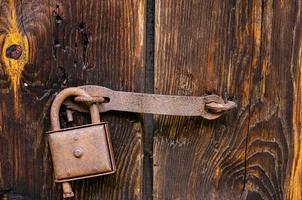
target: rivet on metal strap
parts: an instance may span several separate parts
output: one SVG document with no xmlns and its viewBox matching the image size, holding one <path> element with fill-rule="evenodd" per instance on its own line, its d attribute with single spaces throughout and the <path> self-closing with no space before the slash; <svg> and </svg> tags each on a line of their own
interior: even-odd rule
<svg viewBox="0 0 302 200">
<path fill-rule="evenodd" d="M 82 148 L 80 147 L 76 147 L 73 151 L 73 153 L 74 157 L 79 158 L 81 158 L 84 152 Z"/>
</svg>

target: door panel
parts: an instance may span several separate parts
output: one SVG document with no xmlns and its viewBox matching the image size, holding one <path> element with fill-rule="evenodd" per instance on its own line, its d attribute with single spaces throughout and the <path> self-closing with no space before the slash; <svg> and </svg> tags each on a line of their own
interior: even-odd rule
<svg viewBox="0 0 302 200">
<path fill-rule="evenodd" d="M 53 173 L 48 146 L 44 132 L 49 130 L 49 108 L 55 94 L 65 87 L 87 84 L 97 84 L 117 90 L 143 92 L 145 72 L 144 62 L 145 42 L 145 1 L 135 0 L 120 1 L 116 0 L 104 1 L 91 0 L 79 1 L 52 1 L 44 0 L 34 1 L 24 0 L 20 1 L 6 0 L 0 2 L 0 25 L 1 71 L 0 75 L 1 101 L 0 120 L 1 124 L 0 135 L 0 195 L 6 193 L 10 199 L 62 199 L 61 185 L 53 183 Z M 118 167 L 117 174 L 99 178 L 72 182 L 76 195 L 76 199 L 141 199 L 142 193 L 142 125 L 137 114 L 109 113 L 100 117 L 111 122 L 111 133 L 115 157 Z M 6 49 L 15 43 L 23 50 L 21 57 L 15 60 L 7 56 Z M 88 123 L 88 115 L 80 115 L 78 125 L 81 121 Z M 66 126 L 66 116 L 63 111 L 61 119 Z"/>
<path fill-rule="evenodd" d="M 250 0 L 252 1 L 213 1 L 181 0 L 177 2 L 170 0 L 156 0 L 155 17 L 155 93 L 182 95 L 200 95 L 210 93 L 215 93 L 238 102 L 238 108 L 216 121 L 209 121 L 198 118 L 155 116 L 154 167 L 154 199 L 301 199 L 301 146 L 298 141 L 301 140 L 301 116 L 300 112 L 301 92 L 301 64 L 301 34 L 300 30 L 301 22 L 301 4 L 291 2 Z"/>
</svg>

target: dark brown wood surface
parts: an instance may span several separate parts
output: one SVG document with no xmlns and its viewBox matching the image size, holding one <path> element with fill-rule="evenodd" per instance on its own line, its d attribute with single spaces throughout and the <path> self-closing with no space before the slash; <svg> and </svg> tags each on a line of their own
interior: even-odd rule
<svg viewBox="0 0 302 200">
<path fill-rule="evenodd" d="M 115 90 L 139 92 L 154 92 L 158 94 L 192 95 L 217 94 L 238 103 L 238 108 L 213 122 L 197 117 L 155 116 L 153 125 L 151 116 L 146 116 L 144 128 L 148 136 L 143 133 L 142 118 L 138 114 L 111 112 L 101 115 L 102 119 L 109 121 L 114 151 L 118 169 L 116 175 L 72 182 L 77 199 L 154 199 L 158 200 L 233 199 L 277 199 L 302 200 L 302 111 L 302 31 L 302 2 L 298 0 L 248 0 L 244 1 L 236 0 L 155 0 L 155 9 L 151 8 L 154 0 L 55 0 L 0 0 L 0 192 L 0 199 L 50 200 L 62 199 L 61 186 L 53 182 L 53 171 L 45 134 L 50 129 L 49 112 L 50 104 L 55 94 L 66 87 L 90 84 L 101 85 Z M 89 123 L 89 116 L 76 113 L 76 124 Z M 62 124 L 67 127 L 66 115 L 62 109 Z M 154 126 L 155 137 L 153 144 L 152 132 Z M 154 58 L 154 86 L 152 79 Z M 154 25 L 155 33 L 151 33 Z"/>
<path fill-rule="evenodd" d="M 214 93 L 236 101 L 239 105 L 237 109 L 216 121 L 207 121 L 200 118 L 174 117 L 156 116 L 154 151 L 154 166 L 153 195 L 155 199 L 290 199 L 295 200 L 302 199 L 301 92 L 301 60 L 302 56 L 301 13 L 302 6 L 301 1 L 263 1 L 259 0 L 237 1 L 232 0 L 220 1 L 180 0 L 176 2 L 172 0 L 158 0 L 155 9 L 155 93 L 185 95 L 201 95 L 207 93 Z"/>
<path fill-rule="evenodd" d="M 24 199 L 28 200 L 53 199 L 62 199 L 61 184 L 54 184 L 49 151 L 44 132 L 50 130 L 49 113 L 50 103 L 55 93 L 66 87 L 87 84 L 93 84 L 102 85 L 117 90 L 144 92 L 145 66 L 144 62 L 145 42 L 145 1 L 137 0 L 128 0 L 124 1 L 114 0 L 103 1 L 93 0 L 78 1 L 20 0 L 0 0 L 0 45 L 1 49 L 0 84 L 0 199 Z M 118 168 L 115 175 L 73 182 L 73 186 L 77 199 L 142 199 L 142 162 L 143 157 L 142 142 L 142 125 L 138 115 L 134 114 L 108 113 L 101 118 L 111 122 L 111 132 L 115 156 Z M 23 50 L 22 56 L 14 60 L 7 51 L 15 43 Z M 88 116 L 79 116 L 80 120 L 88 122 Z M 66 122 L 66 117 L 63 113 L 62 120 Z"/>
</svg>

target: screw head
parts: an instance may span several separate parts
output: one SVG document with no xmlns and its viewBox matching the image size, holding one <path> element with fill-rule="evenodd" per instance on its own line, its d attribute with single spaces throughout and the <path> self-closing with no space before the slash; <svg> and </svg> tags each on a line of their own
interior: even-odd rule
<svg viewBox="0 0 302 200">
<path fill-rule="evenodd" d="M 74 157 L 78 158 L 82 157 L 82 156 L 84 152 L 82 148 L 80 147 L 76 147 L 75 149 L 74 147 L 73 153 Z"/>
<path fill-rule="evenodd" d="M 73 138 L 74 141 L 78 141 L 79 139 L 79 138 L 76 134 Z"/>
</svg>

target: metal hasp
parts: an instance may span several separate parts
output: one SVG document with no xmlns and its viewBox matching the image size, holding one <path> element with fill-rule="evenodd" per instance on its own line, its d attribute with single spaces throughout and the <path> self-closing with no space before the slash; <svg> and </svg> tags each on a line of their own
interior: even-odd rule
<svg viewBox="0 0 302 200">
<path fill-rule="evenodd" d="M 237 107 L 236 103 L 232 101 L 227 101 L 217 95 L 193 96 L 184 96 L 166 95 L 150 94 L 129 92 L 115 91 L 101 86 L 89 85 L 79 87 L 87 92 L 92 97 L 83 96 L 79 96 L 74 99 L 74 101 L 65 101 L 64 103 L 68 109 L 75 110 L 81 112 L 87 112 L 89 111 L 85 105 L 78 102 L 99 102 L 99 112 L 106 112 L 111 110 L 142 113 L 148 113 L 164 115 L 193 116 L 200 116 L 209 120 L 213 120 L 219 118 L 222 114 L 231 110 Z"/>
<path fill-rule="evenodd" d="M 91 96 L 81 88 L 67 88 L 59 93 L 54 100 L 51 109 L 51 119 L 52 131 L 48 132 L 48 140 L 51 152 L 54 170 L 55 182 L 63 182 L 63 197 L 65 198 L 74 196 L 70 183 L 68 181 L 110 174 L 114 173 L 116 169 L 110 137 L 107 123 L 100 121 L 99 111 L 96 103 L 86 103 L 86 105 L 89 109 L 91 116 L 91 124 L 75 127 L 61 129 L 59 119 L 59 111 L 62 104 L 67 98 L 80 96 L 89 98 Z M 68 119 L 72 121 L 71 112 L 67 110 L 69 116 Z"/>
<path fill-rule="evenodd" d="M 217 95 L 197 96 L 180 96 L 166 95 L 148 94 L 128 92 L 114 91 L 104 87 L 92 85 L 83 86 L 64 89 L 55 98 L 51 107 L 51 117 L 52 131 L 48 133 L 48 139 L 54 168 L 55 182 L 63 182 L 63 198 L 74 196 L 70 183 L 68 181 L 104 175 L 114 173 L 116 170 L 109 133 L 108 126 L 105 122 L 100 122 L 99 112 L 105 112 L 111 110 L 133 112 L 170 115 L 191 116 L 201 116 L 207 119 L 212 120 L 218 118 L 224 113 L 236 107 L 236 103 L 230 101 L 226 101 Z M 90 112 L 92 121 L 91 124 L 63 129 L 61 129 L 59 119 L 59 112 L 60 108 L 63 103 L 67 106 L 67 115 L 68 121 L 73 121 L 72 110 L 83 112 Z M 72 101 L 69 97 L 74 97 Z"/>
</svg>

